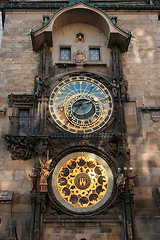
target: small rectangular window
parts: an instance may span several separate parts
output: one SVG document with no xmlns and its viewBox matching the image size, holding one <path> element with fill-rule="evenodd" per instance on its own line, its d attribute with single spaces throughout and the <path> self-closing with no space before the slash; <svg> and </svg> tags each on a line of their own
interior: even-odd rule
<svg viewBox="0 0 160 240">
<path fill-rule="evenodd" d="M 100 61 L 100 48 L 90 48 L 89 51 L 89 60 L 92 61 Z"/>
<path fill-rule="evenodd" d="M 30 122 L 30 110 L 28 109 L 19 109 L 19 124 L 18 128 L 19 130 L 19 134 L 29 134 Z"/>
<path fill-rule="evenodd" d="M 71 49 L 68 47 L 61 47 L 60 50 L 60 60 L 64 60 L 63 61 L 67 60 L 71 60 Z"/>
</svg>

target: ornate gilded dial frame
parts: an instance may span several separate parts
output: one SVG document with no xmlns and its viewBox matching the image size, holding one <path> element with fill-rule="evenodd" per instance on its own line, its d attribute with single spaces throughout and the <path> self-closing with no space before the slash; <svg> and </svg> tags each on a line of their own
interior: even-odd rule
<svg viewBox="0 0 160 240">
<path fill-rule="evenodd" d="M 111 169 L 107 162 L 101 157 L 96 154 L 88 152 L 74 152 L 67 155 L 60 160 L 56 166 L 52 176 L 52 187 L 53 193 L 59 205 L 68 210 L 74 213 L 79 214 L 88 214 L 93 212 L 102 207 L 111 197 L 114 185 L 114 177 Z"/>
<path fill-rule="evenodd" d="M 73 133 L 83 133 L 87 134 L 92 133 L 99 130 L 103 127 L 110 122 L 113 112 L 114 107 L 112 95 L 108 88 L 103 84 L 93 78 L 81 75 L 67 78 L 59 83 L 53 90 L 50 96 L 49 105 L 49 110 L 52 117 L 56 124 L 64 130 Z"/>
</svg>

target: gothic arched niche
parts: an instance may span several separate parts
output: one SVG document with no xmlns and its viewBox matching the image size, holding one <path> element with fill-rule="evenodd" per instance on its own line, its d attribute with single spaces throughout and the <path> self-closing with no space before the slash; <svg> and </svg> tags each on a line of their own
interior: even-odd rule
<svg viewBox="0 0 160 240">
<path fill-rule="evenodd" d="M 49 47 L 53 47 L 53 42 L 54 34 L 57 30 L 63 27 L 72 23 L 82 23 L 86 24 L 93 25 L 102 31 L 105 34 L 107 41 L 106 47 L 111 47 L 116 44 L 117 45 L 118 45 L 121 50 L 122 51 L 126 51 L 128 47 L 130 40 L 131 34 L 124 31 L 119 28 L 115 25 L 113 23 L 110 19 L 109 16 L 102 11 L 100 10 L 80 2 L 76 4 L 75 5 L 69 6 L 58 11 L 50 20 L 45 26 L 37 30 L 32 30 L 31 33 L 33 48 L 35 51 L 39 51 L 43 45 L 45 41 Z"/>
<path fill-rule="evenodd" d="M 102 33 L 103 31 L 108 39 L 109 36 L 111 27 L 104 17 L 98 12 L 95 11 L 97 10 L 83 8 L 82 7 L 70 9 L 61 13 L 55 20 L 53 26 L 53 35 L 54 37 L 54 32 L 58 30 L 60 28 L 66 25 L 68 25 L 74 23 L 82 23 L 92 25 L 96 27 L 102 31 Z"/>
</svg>

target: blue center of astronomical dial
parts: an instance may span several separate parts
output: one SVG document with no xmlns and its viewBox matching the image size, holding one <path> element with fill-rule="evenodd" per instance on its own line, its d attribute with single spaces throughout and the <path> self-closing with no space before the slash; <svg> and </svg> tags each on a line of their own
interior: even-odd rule
<svg viewBox="0 0 160 240">
<path fill-rule="evenodd" d="M 98 100 L 97 102 L 97 98 L 89 94 L 88 95 L 84 94 L 79 94 L 72 98 L 72 96 L 66 104 L 65 108 L 65 112 L 69 122 L 75 126 L 90 126 L 96 122 L 99 118 L 101 114 L 101 108 L 99 102 Z"/>
<path fill-rule="evenodd" d="M 72 113 L 76 118 L 81 119 L 87 119 L 92 116 L 93 116 L 93 115 L 95 112 L 95 107 L 93 103 L 92 104 L 91 100 L 87 99 L 81 99 L 77 101 L 73 104 L 72 109 Z"/>
</svg>

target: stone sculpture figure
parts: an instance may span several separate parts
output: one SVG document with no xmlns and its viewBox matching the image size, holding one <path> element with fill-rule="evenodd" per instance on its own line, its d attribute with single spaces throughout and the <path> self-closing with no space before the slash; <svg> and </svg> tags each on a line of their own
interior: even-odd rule
<svg viewBox="0 0 160 240">
<path fill-rule="evenodd" d="M 122 79 L 120 82 L 120 86 L 121 94 L 122 97 L 126 97 L 127 93 L 128 84 L 126 80 Z"/>
<path fill-rule="evenodd" d="M 37 77 L 36 80 L 37 84 L 37 88 L 35 94 L 37 96 L 41 96 L 42 90 L 42 82 L 41 78 Z"/>
<path fill-rule="evenodd" d="M 49 176 L 51 172 L 49 171 L 50 165 L 52 161 L 52 159 L 48 160 L 47 161 L 44 165 L 40 159 L 39 159 L 41 166 L 40 181 L 40 192 L 47 192 L 47 188 L 48 182 L 47 184 L 47 179 Z"/>
<path fill-rule="evenodd" d="M 133 182 L 134 178 L 138 175 L 134 175 L 133 172 L 133 171 L 132 167 L 130 167 L 129 172 L 127 177 L 128 179 L 128 189 L 129 191 L 133 191 L 134 185 L 134 180 Z"/>
<path fill-rule="evenodd" d="M 77 64 L 81 64 L 86 63 L 86 56 L 84 52 L 80 50 L 76 51 L 78 52 L 74 52 L 74 60 Z"/>
<path fill-rule="evenodd" d="M 119 188 L 121 192 L 124 191 L 125 186 L 126 182 L 126 178 L 125 178 L 123 173 L 121 172 L 121 168 L 118 168 L 117 179 L 117 184 L 118 190 Z"/>
<path fill-rule="evenodd" d="M 48 96 L 49 92 L 49 86 L 50 88 L 49 83 L 49 79 L 47 76 L 44 81 L 43 86 L 42 88 L 45 96 Z"/>
<path fill-rule="evenodd" d="M 31 174 L 28 174 L 29 176 L 32 180 L 32 185 L 33 183 L 32 187 L 31 192 L 36 192 L 37 190 L 37 176 L 38 178 L 36 171 L 35 167 L 34 169 L 33 167 L 32 172 Z"/>
<path fill-rule="evenodd" d="M 116 96 L 117 98 L 118 86 L 116 82 L 116 79 L 114 79 L 112 85 L 112 92 L 115 98 Z"/>
</svg>

